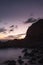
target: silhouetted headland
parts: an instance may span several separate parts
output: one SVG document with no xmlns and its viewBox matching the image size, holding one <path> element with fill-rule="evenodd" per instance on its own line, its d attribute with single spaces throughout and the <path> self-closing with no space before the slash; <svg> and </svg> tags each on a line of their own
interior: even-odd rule
<svg viewBox="0 0 43 65">
<path fill-rule="evenodd" d="M 30 26 L 27 31 L 25 39 L 27 43 L 28 46 L 33 47 L 39 47 L 43 46 L 43 19 L 38 20 L 36 23 L 35 23 Z"/>
</svg>

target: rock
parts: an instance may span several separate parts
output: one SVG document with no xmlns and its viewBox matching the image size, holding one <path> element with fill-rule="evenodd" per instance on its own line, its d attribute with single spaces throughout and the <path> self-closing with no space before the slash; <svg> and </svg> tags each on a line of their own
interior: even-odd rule
<svg viewBox="0 0 43 65">
<path fill-rule="evenodd" d="M 43 47 L 42 45 L 43 45 L 43 19 L 38 20 L 36 23 L 34 23 L 28 29 L 26 34 L 25 40 L 27 43 L 26 43 L 28 46 L 30 46 L 30 47 L 37 47 L 37 46 L 40 46 L 40 45 Z M 41 45 L 42 44 L 42 45 Z"/>
</svg>

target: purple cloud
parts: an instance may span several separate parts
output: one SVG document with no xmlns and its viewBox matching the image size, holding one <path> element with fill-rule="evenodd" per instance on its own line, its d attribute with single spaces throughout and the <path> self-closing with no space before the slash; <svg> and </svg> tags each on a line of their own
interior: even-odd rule
<svg viewBox="0 0 43 65">
<path fill-rule="evenodd" d="M 10 28 L 13 28 L 14 26 L 15 25 L 11 25 Z"/>
<path fill-rule="evenodd" d="M 11 29 L 8 31 L 11 32 L 15 30 Z"/>
<path fill-rule="evenodd" d="M 4 28 L 0 28 L 0 33 L 2 33 L 2 32 L 4 33 L 8 30 Z"/>
<path fill-rule="evenodd" d="M 24 22 L 24 24 L 36 22 L 37 20 L 33 18 L 29 18 L 28 20 Z"/>
</svg>

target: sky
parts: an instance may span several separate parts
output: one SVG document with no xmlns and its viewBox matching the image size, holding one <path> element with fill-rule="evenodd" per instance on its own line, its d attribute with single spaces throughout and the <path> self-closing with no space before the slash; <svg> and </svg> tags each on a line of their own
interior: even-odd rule
<svg viewBox="0 0 43 65">
<path fill-rule="evenodd" d="M 29 26 L 31 26 L 32 22 L 31 20 L 31 22 L 29 21 L 28 23 L 24 23 L 28 21 L 28 19 L 30 19 L 32 17 L 36 19 L 39 18 L 43 18 L 43 0 L 0 0 L 0 39 L 10 39 L 17 38 L 21 38 L 25 37 L 25 34 Z"/>
</svg>

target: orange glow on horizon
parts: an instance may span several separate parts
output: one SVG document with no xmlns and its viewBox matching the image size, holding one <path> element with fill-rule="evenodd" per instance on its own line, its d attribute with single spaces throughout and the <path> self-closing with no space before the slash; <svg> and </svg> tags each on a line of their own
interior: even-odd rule
<svg viewBox="0 0 43 65">
<path fill-rule="evenodd" d="M 18 39 L 24 39 L 26 35 L 20 35 L 22 36 L 18 37 Z"/>
<path fill-rule="evenodd" d="M 4 39 L 5 35 L 0 33 L 0 40 L 3 39 Z"/>
<path fill-rule="evenodd" d="M 15 36 L 16 35 L 12 35 L 14 36 L 14 38 L 10 38 L 7 36 L 3 34 L 0 34 L 0 40 L 8 40 L 19 39 L 24 39 L 26 35 L 22 35 L 18 36 L 19 34 Z"/>
</svg>

